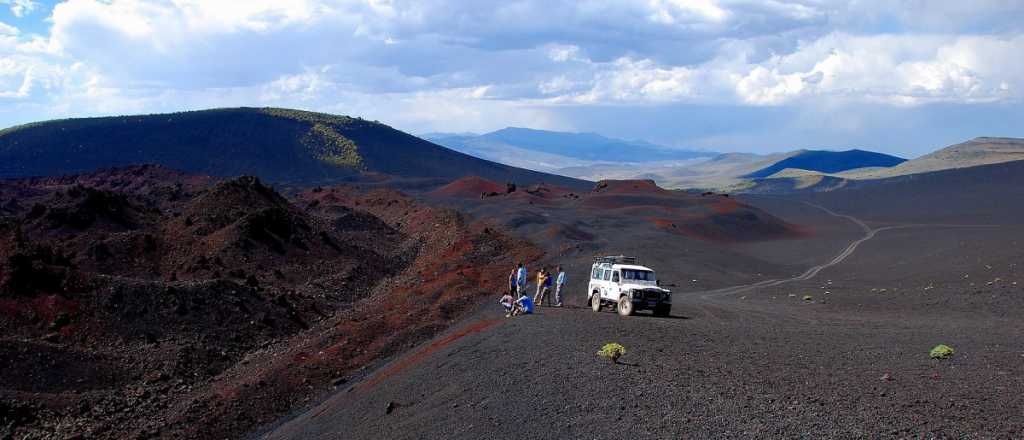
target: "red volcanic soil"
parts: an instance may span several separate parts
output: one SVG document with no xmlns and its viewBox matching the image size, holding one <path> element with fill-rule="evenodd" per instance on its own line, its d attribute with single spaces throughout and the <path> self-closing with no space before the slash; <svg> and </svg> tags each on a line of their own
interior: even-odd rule
<svg viewBox="0 0 1024 440">
<path fill-rule="evenodd" d="M 477 176 L 467 176 L 454 181 L 444 186 L 433 191 L 431 194 L 440 197 L 479 198 L 504 194 L 507 190 L 506 186 Z"/>
<path fill-rule="evenodd" d="M 699 250 L 713 252 L 722 244 L 752 244 L 769 241 L 809 238 L 808 229 L 782 219 L 762 210 L 725 195 L 704 195 L 661 189 L 650 180 L 608 181 L 598 182 L 591 191 L 576 193 L 553 187 L 519 188 L 513 193 L 484 199 L 477 197 L 464 198 L 438 197 L 434 194 L 425 194 L 427 200 L 455 207 L 474 217 L 502 222 L 508 230 L 545 248 L 551 256 L 563 261 L 575 258 L 588 258 L 601 249 L 617 253 L 630 252 L 656 259 L 672 248 L 687 248 L 700 242 Z M 707 260 L 695 256 L 688 264 L 694 269 L 708 265 Z M 723 265 L 720 274 L 730 273 L 724 266 L 733 262 L 734 258 L 723 258 L 713 263 Z M 772 270 L 790 270 L 772 265 Z"/>
<path fill-rule="evenodd" d="M 692 238 L 715 242 L 735 242 L 798 237 L 804 234 L 798 226 L 787 223 L 769 214 L 724 195 L 701 196 L 679 191 L 669 191 L 656 186 L 652 180 L 628 180 L 623 181 L 600 181 L 592 192 L 584 196 L 581 206 L 592 210 L 617 213 L 624 216 L 635 216 L 648 219 L 655 226 L 668 232 L 682 234 Z"/>
<path fill-rule="evenodd" d="M 660 187 L 652 180 L 602 180 L 597 183 L 592 191 L 594 193 L 608 195 L 667 195 L 672 193 Z"/>
<path fill-rule="evenodd" d="M 500 290 L 514 261 L 537 261 L 543 254 L 524 241 L 510 238 L 494 225 L 471 221 L 452 210 L 427 207 L 393 190 L 361 191 L 352 187 L 318 188 L 287 198 L 250 176 L 222 181 L 149 166 L 109 170 L 81 176 L 0 182 L 0 369 L 11 374 L 0 375 L 0 438 L 47 438 L 72 433 L 91 438 L 177 437 L 208 438 L 240 437 L 345 382 L 362 368 L 438 333 L 478 304 L 480 298 Z"/>
<path fill-rule="evenodd" d="M 540 183 L 524 187 L 518 187 L 513 184 L 503 185 L 475 176 L 469 176 L 457 180 L 427 194 L 431 197 L 462 199 L 482 199 L 507 200 L 512 199 L 514 204 L 520 203 L 525 204 L 551 205 L 560 201 L 578 199 L 580 195 L 567 188 L 545 183 Z"/>
</svg>

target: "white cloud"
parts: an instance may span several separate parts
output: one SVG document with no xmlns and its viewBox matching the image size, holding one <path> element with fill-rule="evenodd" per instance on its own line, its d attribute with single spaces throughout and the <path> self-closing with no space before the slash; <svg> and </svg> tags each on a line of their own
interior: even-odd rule
<svg viewBox="0 0 1024 440">
<path fill-rule="evenodd" d="M 32 12 L 38 5 L 38 3 L 32 0 L 0 0 L 0 4 L 8 5 L 11 12 L 14 16 L 20 18 Z"/>
<path fill-rule="evenodd" d="M 548 56 L 552 61 L 563 62 L 580 59 L 580 49 L 578 46 L 570 45 L 555 45 L 548 50 Z"/>
<path fill-rule="evenodd" d="M 9 36 L 15 36 L 19 34 L 19 30 L 15 27 L 2 22 L 0 22 L 0 37 Z"/>
<path fill-rule="evenodd" d="M 730 15 L 729 11 L 721 7 L 713 0 L 649 0 L 648 5 L 651 9 L 650 18 L 653 22 L 667 24 L 690 23 L 696 21 L 703 21 L 720 22 L 726 20 Z"/>
<path fill-rule="evenodd" d="M 1024 99 L 1024 62 L 1016 55 L 1024 51 L 1024 36 L 944 36 L 888 35 L 866 36 L 832 33 L 820 38 L 802 43 L 790 54 L 772 56 L 758 62 L 750 62 L 745 52 L 724 53 L 711 61 L 694 66 L 663 66 L 649 59 L 622 58 L 608 63 L 588 62 L 589 80 L 581 81 L 589 87 L 585 92 L 574 91 L 552 98 L 552 102 L 599 103 L 651 103 L 674 102 L 767 105 L 782 105 L 798 100 L 817 98 L 888 103 L 902 105 L 938 102 L 967 103 Z M 542 91 L 549 94 L 559 89 L 551 81 L 542 84 Z"/>
<path fill-rule="evenodd" d="M 934 2 L 922 9 L 917 2 L 802 0 L 693 0 L 454 2 L 439 0 L 253 0 L 242 2 L 194 0 L 67 0 L 54 6 L 46 35 L 37 35 L 0 22 L 0 101 L 7 107 L 2 122 L 19 121 L 23 114 L 63 115 L 144 112 L 231 105 L 282 105 L 358 114 L 421 130 L 478 130 L 513 124 L 563 128 L 568 122 L 561 115 L 575 108 L 609 106 L 723 105 L 757 107 L 806 106 L 838 101 L 906 107 L 931 103 L 1019 102 L 1024 96 L 1024 28 L 1024 8 L 1016 2 Z M 35 2 L 0 0 L 28 14 Z M 14 112 L 10 103 L 40 109 L 37 113 Z"/>
</svg>

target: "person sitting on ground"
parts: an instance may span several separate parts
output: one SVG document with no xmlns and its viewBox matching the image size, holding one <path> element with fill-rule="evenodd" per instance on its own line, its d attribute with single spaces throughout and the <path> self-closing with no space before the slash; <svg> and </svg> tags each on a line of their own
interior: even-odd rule
<svg viewBox="0 0 1024 440">
<path fill-rule="evenodd" d="M 512 315 L 515 305 L 515 299 L 510 293 L 506 293 L 498 302 L 505 308 L 506 314 L 506 318 Z"/>
<path fill-rule="evenodd" d="M 512 315 L 528 314 L 532 314 L 534 307 L 534 302 L 529 296 L 524 293 L 516 302 L 516 308 Z"/>
</svg>

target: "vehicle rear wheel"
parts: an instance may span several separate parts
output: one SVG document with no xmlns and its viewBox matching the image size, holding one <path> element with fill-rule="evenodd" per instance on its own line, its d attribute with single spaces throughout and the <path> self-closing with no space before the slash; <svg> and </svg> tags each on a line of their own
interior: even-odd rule
<svg viewBox="0 0 1024 440">
<path fill-rule="evenodd" d="M 601 310 L 601 301 L 599 293 L 595 293 L 591 295 L 591 307 L 594 312 L 600 312 Z"/>
<path fill-rule="evenodd" d="M 670 315 L 671 310 L 671 306 L 667 306 L 663 305 L 662 306 L 658 306 L 653 310 L 653 314 L 656 316 L 662 317 L 666 317 Z"/>
<path fill-rule="evenodd" d="M 625 296 L 624 296 L 619 299 L 618 306 L 618 311 L 619 315 L 624 316 L 629 316 L 633 314 L 634 307 L 630 298 Z"/>
</svg>

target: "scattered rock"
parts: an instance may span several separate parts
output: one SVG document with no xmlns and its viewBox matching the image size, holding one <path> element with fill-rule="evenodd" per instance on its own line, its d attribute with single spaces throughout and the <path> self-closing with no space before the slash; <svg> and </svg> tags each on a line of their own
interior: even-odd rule
<svg viewBox="0 0 1024 440">
<path fill-rule="evenodd" d="M 67 313 L 61 312 L 54 319 L 49 326 L 50 331 L 57 331 L 70 323 L 71 318 Z"/>
</svg>

